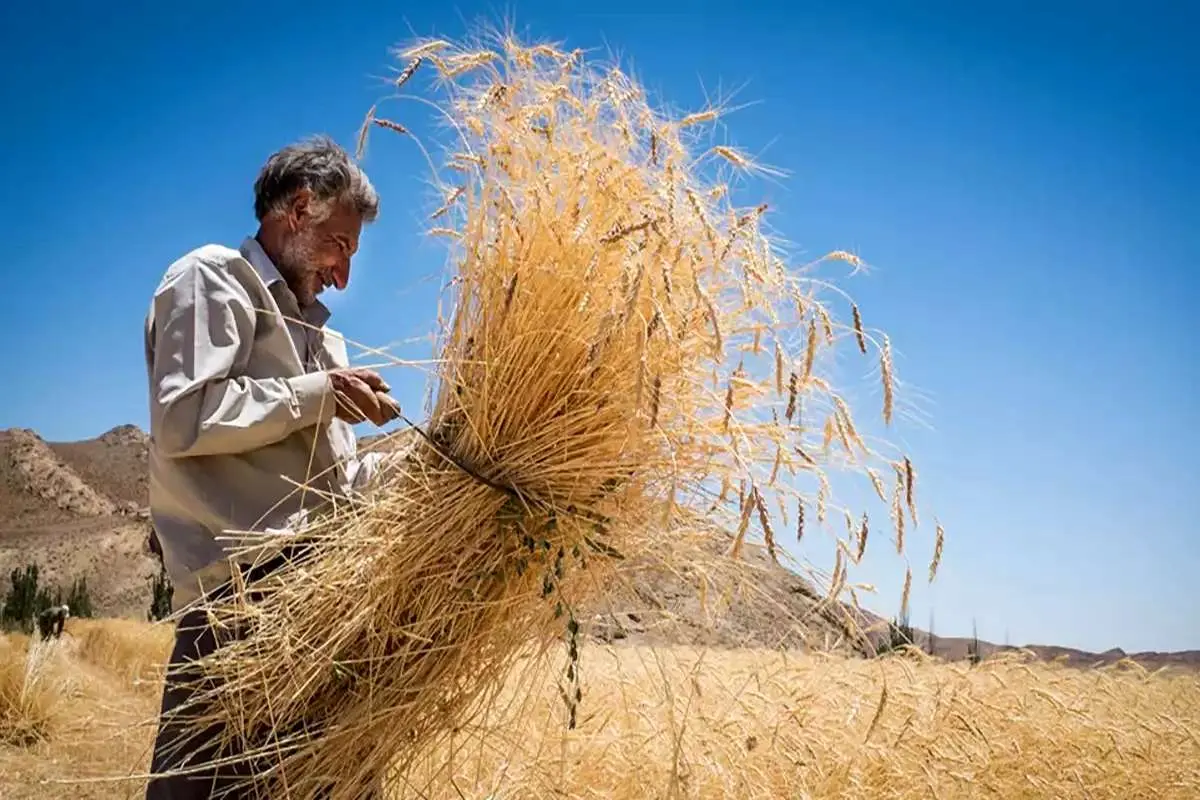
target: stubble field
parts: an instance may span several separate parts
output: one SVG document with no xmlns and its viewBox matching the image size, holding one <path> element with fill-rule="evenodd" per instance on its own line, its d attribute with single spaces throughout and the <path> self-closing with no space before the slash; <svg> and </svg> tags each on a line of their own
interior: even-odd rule
<svg viewBox="0 0 1200 800">
<path fill-rule="evenodd" d="M 1147 671 L 1133 664 L 1085 670 L 1006 657 L 971 666 L 930 661 L 918 655 L 869 660 L 767 651 L 588 645 L 582 652 L 584 694 L 577 728 L 569 732 L 555 682 L 558 672 L 516 672 L 493 716 L 459 732 L 451 747 L 410 771 L 411 781 L 392 784 L 393 798 L 879 798 L 980 797 L 1195 798 L 1200 784 L 1200 675 L 1184 670 Z M 61 641 L 36 644 L 21 636 L 0 637 L 0 796 L 7 798 L 139 798 L 144 784 L 137 776 L 147 768 L 162 667 L 172 641 L 170 628 L 123 620 L 72 620 Z"/>
</svg>

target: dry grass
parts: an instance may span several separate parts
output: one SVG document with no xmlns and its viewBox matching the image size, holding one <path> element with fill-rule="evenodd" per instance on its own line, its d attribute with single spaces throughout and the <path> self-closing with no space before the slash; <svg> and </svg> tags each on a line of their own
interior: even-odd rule
<svg viewBox="0 0 1200 800">
<path fill-rule="evenodd" d="M 116 688 L 119 696 L 131 691 L 154 696 L 160 691 L 162 669 L 173 640 L 173 628 L 163 625 L 153 626 L 129 620 L 73 620 L 68 620 L 62 639 L 45 641 L 20 634 L 0 634 L 0 741 L 18 746 L 52 740 L 73 724 L 78 724 L 80 715 L 76 703 L 81 698 L 88 700 L 104 697 L 101 688 Z"/>
<path fill-rule="evenodd" d="M 1194 673 L 1152 675 L 1135 666 L 1088 672 L 1004 658 L 975 668 L 900 658 L 872 661 L 755 651 L 700 652 L 684 649 L 597 648 L 590 649 L 583 663 L 589 686 L 578 729 L 566 732 L 560 705 L 548 687 L 536 692 L 533 710 L 516 723 L 466 731 L 430 762 L 423 781 L 398 790 L 397 798 L 459 798 L 455 785 L 468 797 L 679 798 L 914 798 L 984 796 L 1001 797 L 1187 797 L 1200 785 L 1200 683 Z"/>
<path fill-rule="evenodd" d="M 501 703 L 407 773 L 410 784 L 392 784 L 389 799 L 578 798 L 915 798 L 992 797 L 1189 798 L 1200 781 L 1200 678 L 1192 671 L 1148 673 L 1135 665 L 1084 671 L 1006 657 L 976 667 L 896 657 L 872 661 L 755 650 L 703 651 L 684 648 L 586 646 L 581 655 L 586 688 L 576 729 L 569 732 L 551 673 L 513 670 L 500 697 L 515 704 L 509 713 Z M 159 698 L 127 677 L 166 657 L 167 632 L 140 622 L 72 620 L 71 633 L 42 657 L 40 702 L 23 706 L 20 728 L 32 730 L 51 708 L 55 722 L 25 744 L 0 743 L 0 797 L 25 799 L 139 797 L 149 753 L 149 730 L 138 723 L 153 715 Z M 25 639 L 0 643 L 0 675 L 26 674 Z M 88 638 L 124 642 L 104 654 L 125 653 L 132 663 L 104 658 L 104 669 L 85 659 L 79 643 Z M 48 691 L 69 672 L 76 677 L 66 696 Z"/>
<path fill-rule="evenodd" d="M 641 89 L 616 68 L 588 64 L 580 55 L 500 37 L 491 49 L 427 43 L 403 55 L 428 60 L 442 95 L 437 106 L 454 138 L 435 232 L 450 242 L 452 313 L 443 328 L 432 409 L 415 446 L 368 498 L 332 499 L 332 513 L 294 537 L 316 543 L 307 557 L 209 609 L 224 626 L 252 633 L 208 658 L 203 668 L 216 687 L 198 698 L 196 730 L 216 720 L 245 755 L 275 765 L 260 775 L 270 791 L 308 797 L 335 774 L 334 798 L 352 797 L 394 768 L 403 775 L 491 702 L 522 651 L 544 652 L 566 634 L 569 662 L 576 656 L 577 610 L 620 583 L 630 565 L 648 560 L 715 573 L 734 568 L 724 556 L 708 557 L 702 543 L 715 529 L 734 532 L 728 549 L 736 557 L 752 537 L 779 559 L 776 515 L 817 492 L 818 523 L 833 504 L 827 472 L 860 473 L 871 462 L 904 475 L 904 454 L 867 446 L 828 371 L 840 343 L 883 353 L 872 331 L 840 322 L 808 268 L 791 269 L 764 230 L 765 205 L 736 206 L 722 179 L 733 171 L 770 174 L 727 145 L 692 153 L 688 127 L 649 108 Z M 572 718 L 583 680 L 572 662 L 561 671 L 564 710 Z M 404 133 L 396 142 L 420 146 L 407 125 L 377 117 L 375 106 L 365 124 Z M 841 540 L 831 595 L 851 588 Z M 780 418 L 796 402 L 809 422 Z M 802 376 L 784 390 L 783 372 Z M 903 547 L 903 508 L 896 540 Z M 832 257 L 860 267 L 848 253 Z"/>
<path fill-rule="evenodd" d="M 47 739 L 62 724 L 65 702 L 63 697 L 71 691 L 70 674 L 58 649 L 20 634 L 13 634 L 0 637 L 0 741 L 15 745 L 26 745 Z"/>
<path fill-rule="evenodd" d="M 172 648 L 174 629 L 166 625 L 148 626 L 143 623 L 125 619 L 112 619 L 99 624 L 82 623 L 73 631 L 77 644 L 77 652 L 80 660 L 124 681 L 132 688 L 140 687 L 143 691 L 156 692 L 160 690 L 164 659 Z"/>
<path fill-rule="evenodd" d="M 153 720 L 159 705 L 159 682 L 139 683 L 134 676 L 156 675 L 166 661 L 172 637 L 171 628 L 121 620 L 95 620 L 69 619 L 62 639 L 31 644 L 25 636 L 0 636 L 0 796 L 8 800 L 72 797 L 81 800 L 136 797 L 143 784 L 125 778 L 146 771 L 154 728 L 145 724 Z"/>
</svg>

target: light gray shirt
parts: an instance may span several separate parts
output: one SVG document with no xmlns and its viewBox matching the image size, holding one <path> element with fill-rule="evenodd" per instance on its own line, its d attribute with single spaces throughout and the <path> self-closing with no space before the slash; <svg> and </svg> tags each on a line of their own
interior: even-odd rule
<svg viewBox="0 0 1200 800">
<path fill-rule="evenodd" d="M 145 328 L 145 353 L 149 383 L 150 439 L 149 465 L 151 518 L 178 594 L 186 599 L 194 574 L 202 572 L 206 589 L 226 575 L 229 550 L 246 543 L 235 534 L 250 531 L 268 534 L 302 525 L 306 512 L 330 495 L 347 496 L 370 480 L 376 467 L 376 453 L 360 459 L 352 426 L 334 417 L 335 399 L 326 370 L 349 366 L 343 337 L 326 326 L 330 311 L 318 302 L 302 311 L 278 270 L 255 239 L 247 237 L 239 250 L 208 244 L 185 255 L 168 268 L 153 297 Z"/>
</svg>

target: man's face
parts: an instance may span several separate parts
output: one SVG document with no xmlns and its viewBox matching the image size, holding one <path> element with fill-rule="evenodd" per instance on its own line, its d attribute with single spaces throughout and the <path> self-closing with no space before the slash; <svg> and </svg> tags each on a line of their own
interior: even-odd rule
<svg viewBox="0 0 1200 800">
<path fill-rule="evenodd" d="M 352 210 L 336 205 L 331 214 L 321 222 L 314 222 L 313 209 L 306 197 L 300 197 L 293 205 L 288 216 L 288 234 L 276 265 L 302 308 L 310 306 L 324 289 L 331 285 L 343 291 L 349 283 L 351 259 L 357 250 L 362 224 L 361 217 Z"/>
</svg>

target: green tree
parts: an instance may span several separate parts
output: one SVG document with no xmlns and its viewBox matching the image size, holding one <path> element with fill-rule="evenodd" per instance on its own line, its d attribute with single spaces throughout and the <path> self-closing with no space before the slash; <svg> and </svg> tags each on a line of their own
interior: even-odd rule
<svg viewBox="0 0 1200 800">
<path fill-rule="evenodd" d="M 876 651 L 878 655 L 899 651 L 906 647 L 913 645 L 915 640 L 913 629 L 910 623 L 907 610 L 905 610 L 898 620 L 894 618 L 888 624 L 887 638 L 880 644 Z"/>
<path fill-rule="evenodd" d="M 39 568 L 35 562 L 26 566 L 24 570 L 13 569 L 10 574 L 10 587 L 5 598 L 2 614 L 3 622 L 6 627 L 19 629 L 31 634 L 39 600 L 38 582 L 39 578 Z"/>
<path fill-rule="evenodd" d="M 68 604 L 71 616 L 92 617 L 94 613 L 86 578 L 80 577 L 74 581 L 65 596 L 62 586 L 40 585 L 40 569 L 35 562 L 22 569 L 14 569 L 10 574 L 10 585 L 0 612 L 0 619 L 6 628 L 20 630 L 28 634 L 32 634 L 38 615 L 52 607 Z"/>
<path fill-rule="evenodd" d="M 149 621 L 161 620 L 169 616 L 173 609 L 173 585 L 164 565 L 161 565 L 159 574 L 152 579 L 152 599 L 150 608 L 147 615 Z"/>
<path fill-rule="evenodd" d="M 34 619 L 44 611 L 54 606 L 62 605 L 63 601 L 63 593 L 61 587 L 56 587 L 52 593 L 50 586 L 41 586 L 38 591 L 33 610 Z"/>
<path fill-rule="evenodd" d="M 975 621 L 973 619 L 973 634 L 971 642 L 968 645 L 968 659 L 972 665 L 976 665 L 980 663 L 982 659 Z"/>
<path fill-rule="evenodd" d="M 81 577 L 74 581 L 66 601 L 72 617 L 78 617 L 91 618 L 94 614 L 92 604 L 85 577 Z"/>
</svg>

